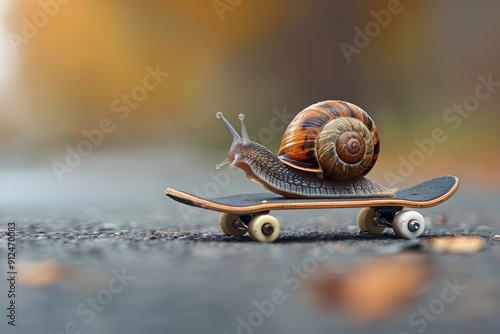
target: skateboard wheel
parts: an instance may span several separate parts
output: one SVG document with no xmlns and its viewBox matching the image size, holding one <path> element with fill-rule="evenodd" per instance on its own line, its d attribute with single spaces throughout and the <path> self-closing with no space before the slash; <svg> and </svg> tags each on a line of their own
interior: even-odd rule
<svg viewBox="0 0 500 334">
<path fill-rule="evenodd" d="M 239 229 L 234 226 L 234 222 L 238 221 L 238 219 L 239 219 L 237 215 L 232 213 L 222 213 L 219 219 L 219 226 L 221 231 L 227 235 L 239 237 L 244 235 L 247 231 L 245 230 Z"/>
<path fill-rule="evenodd" d="M 393 229 L 396 235 L 401 238 L 406 239 L 413 239 L 418 237 L 424 232 L 425 228 L 425 221 L 422 215 L 415 211 L 402 211 L 397 213 L 393 221 Z"/>
<path fill-rule="evenodd" d="M 382 233 L 385 229 L 385 227 L 378 226 L 375 224 L 376 212 L 369 208 L 363 208 L 359 213 L 357 217 L 357 224 L 359 228 L 361 233 L 378 234 Z"/>
<path fill-rule="evenodd" d="M 270 215 L 258 215 L 251 219 L 248 225 L 248 231 L 249 235 L 253 240 L 261 242 L 272 242 L 278 238 L 280 231 L 280 227 L 279 223 L 276 218 Z"/>
</svg>

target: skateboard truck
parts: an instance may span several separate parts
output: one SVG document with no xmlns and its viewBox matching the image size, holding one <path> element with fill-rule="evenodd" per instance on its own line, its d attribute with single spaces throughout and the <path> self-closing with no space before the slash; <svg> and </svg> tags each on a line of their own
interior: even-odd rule
<svg viewBox="0 0 500 334">
<path fill-rule="evenodd" d="M 425 220 L 422 215 L 415 211 L 403 211 L 404 207 L 399 206 L 389 207 L 379 206 L 381 207 L 373 207 L 361 210 L 360 214 L 358 216 L 358 225 L 360 229 L 360 233 L 379 234 L 383 232 L 387 228 L 392 228 L 398 236 L 402 238 L 411 239 L 420 236 L 425 229 Z"/>
<path fill-rule="evenodd" d="M 376 216 L 374 220 L 375 225 L 383 227 L 387 227 L 392 228 L 394 218 L 398 212 L 403 210 L 403 207 L 375 207 L 371 209 L 376 212 Z"/>
<path fill-rule="evenodd" d="M 269 214 L 270 211 L 261 211 L 263 212 L 259 212 L 252 214 L 239 214 L 237 215 L 239 219 L 237 221 L 233 222 L 234 227 L 241 230 L 248 231 L 248 227 L 250 223 L 251 220 L 256 216 Z M 261 231 L 265 236 L 269 236 L 273 234 L 275 230 L 275 228 L 272 224 L 268 223 L 264 223 L 261 227 Z"/>
<path fill-rule="evenodd" d="M 232 223 L 234 227 L 235 228 L 242 231 L 247 231 L 248 227 L 245 223 L 242 222 L 241 217 L 238 218 L 241 218 L 236 220 Z"/>
<path fill-rule="evenodd" d="M 249 214 L 237 214 L 238 218 L 238 220 L 234 222 L 233 223 L 234 227 L 241 230 L 248 230 L 248 227 L 249 223 L 253 217 L 260 215 L 264 215 L 269 214 L 270 211 L 259 211 L 261 212 L 257 212 Z"/>
</svg>

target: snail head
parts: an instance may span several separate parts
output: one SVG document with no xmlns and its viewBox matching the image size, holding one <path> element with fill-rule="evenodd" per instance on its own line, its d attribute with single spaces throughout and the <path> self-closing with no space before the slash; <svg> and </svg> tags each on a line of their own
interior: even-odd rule
<svg viewBox="0 0 500 334">
<path fill-rule="evenodd" d="M 252 146 L 252 142 L 249 138 L 244 119 L 245 118 L 244 114 L 240 114 L 239 118 L 241 122 L 241 137 L 237 132 L 232 126 L 225 118 L 221 112 L 216 113 L 217 118 L 221 119 L 231 136 L 233 141 L 228 154 L 228 159 L 221 163 L 216 166 L 217 169 L 227 164 L 229 164 L 231 168 L 238 163 L 244 163 L 244 159 L 248 154 L 251 150 Z"/>
</svg>

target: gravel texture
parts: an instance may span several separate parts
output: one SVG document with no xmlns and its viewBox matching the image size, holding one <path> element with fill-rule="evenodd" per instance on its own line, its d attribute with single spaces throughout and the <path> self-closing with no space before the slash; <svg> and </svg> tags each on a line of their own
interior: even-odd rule
<svg viewBox="0 0 500 334">
<path fill-rule="evenodd" d="M 193 166 L 186 164 L 184 177 L 159 171 L 167 165 L 157 165 L 158 171 L 139 175 L 137 171 L 152 163 L 146 159 L 135 159 L 138 165 L 106 157 L 110 172 L 89 177 L 93 165 L 105 170 L 106 165 L 88 160 L 61 185 L 57 185 L 52 174 L 16 172 L 11 178 L 24 181 L 24 187 L 11 184 L 0 198 L 4 204 L 0 212 L 0 260 L 6 273 L 7 241 L 7 222 L 16 222 L 16 262 L 18 266 L 17 326 L 13 328 L 6 325 L 7 281 L 0 280 L 1 333 L 328 333 L 467 333 L 497 333 L 500 325 L 500 231 L 499 196 L 472 193 L 463 188 L 449 201 L 439 206 L 421 211 L 429 227 L 419 241 L 398 240 L 390 229 L 378 236 L 359 234 L 355 221 L 358 209 L 280 211 L 272 212 L 281 223 L 281 236 L 272 244 L 262 244 L 251 241 L 247 235 L 237 238 L 225 236 L 218 230 L 218 213 L 179 205 L 162 194 L 167 185 L 189 191 L 203 188 L 203 180 L 210 180 L 204 164 L 192 173 Z M 422 294 L 377 321 L 363 324 L 349 317 L 342 308 L 322 309 L 305 292 L 306 288 L 326 267 L 344 274 L 351 265 L 386 257 L 401 252 L 409 252 L 428 257 L 435 268 L 427 288 Z M 474 254 L 466 255 L 439 252 L 423 242 L 431 238 L 451 235 L 477 236 L 485 239 L 484 247 Z M 261 192 L 260 187 L 250 188 L 248 179 L 233 175 L 229 185 L 220 191 L 220 196 L 243 192 Z M 447 283 L 456 281 L 467 287 L 450 303 L 438 303 Z M 274 298 L 280 302 L 263 312 L 257 307 Z M 434 312 L 427 319 L 418 312 L 434 307 Z M 390 286 L 401 278 L 396 275 L 383 284 Z M 168 168 L 179 170 L 180 166 L 175 165 Z M 197 180 L 188 175 L 201 175 Z M 369 278 L 364 284 L 373 284 Z"/>
</svg>

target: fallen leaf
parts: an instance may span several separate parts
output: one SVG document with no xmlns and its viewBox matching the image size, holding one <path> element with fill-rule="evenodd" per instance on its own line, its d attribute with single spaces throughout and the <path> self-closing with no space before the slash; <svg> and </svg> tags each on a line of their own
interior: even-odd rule
<svg viewBox="0 0 500 334">
<path fill-rule="evenodd" d="M 37 288 L 40 288 L 54 284 L 61 284 L 70 290 L 85 293 L 89 293 L 97 291 L 104 281 L 104 277 L 101 272 L 93 270 L 83 269 L 75 267 L 65 262 L 55 259 L 44 259 L 33 262 L 20 262 L 18 265 L 18 282 L 20 285 Z"/>
<path fill-rule="evenodd" d="M 45 259 L 34 262 L 23 262 L 19 263 L 19 273 L 18 282 L 22 285 L 36 287 L 43 287 L 60 281 L 67 273 L 67 268 L 64 263 L 53 259 Z"/>
<path fill-rule="evenodd" d="M 448 221 L 448 217 L 445 215 L 436 215 L 434 218 L 434 223 L 439 224 L 446 224 Z"/>
<path fill-rule="evenodd" d="M 477 252 L 483 248 L 485 243 L 484 239 L 480 237 L 466 236 L 451 236 L 447 237 L 442 237 L 434 238 L 423 240 L 423 244 L 429 245 L 436 251 L 445 253 L 464 254 L 473 254 Z"/>
<path fill-rule="evenodd" d="M 430 282 L 434 272 L 434 261 L 427 255 L 412 253 L 405 253 L 381 257 L 377 256 L 369 259 L 360 261 L 348 267 L 342 271 L 319 271 L 307 281 L 306 290 L 306 295 L 311 298 L 314 304 L 324 309 L 341 309 L 352 321 L 364 323 L 378 320 L 389 317 L 411 300 L 423 294 L 430 286 Z"/>
</svg>

